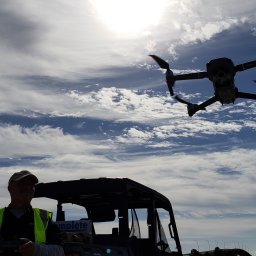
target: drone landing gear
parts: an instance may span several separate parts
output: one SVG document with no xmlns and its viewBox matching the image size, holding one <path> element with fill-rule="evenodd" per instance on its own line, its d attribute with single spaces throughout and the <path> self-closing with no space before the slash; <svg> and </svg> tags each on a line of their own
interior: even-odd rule
<svg viewBox="0 0 256 256">
<path fill-rule="evenodd" d="M 188 114 L 191 118 L 197 111 L 202 110 L 206 110 L 206 107 L 216 102 L 217 100 L 216 96 L 211 97 L 211 98 L 204 102 L 200 104 L 194 104 L 184 100 L 178 96 L 176 95 L 173 97 L 179 102 L 187 105 L 187 108 Z"/>
<path fill-rule="evenodd" d="M 187 107 L 188 114 L 191 118 L 197 111 L 202 110 L 207 110 L 204 108 L 200 107 L 200 105 L 196 104 L 188 104 Z"/>
<path fill-rule="evenodd" d="M 177 101 L 186 105 L 187 105 L 187 108 L 189 116 L 193 116 L 197 111 L 201 110 L 205 110 L 205 107 L 201 107 L 201 105 L 195 104 L 189 103 L 191 102 L 186 101 L 179 97 L 180 96 L 175 95 L 174 97 Z"/>
</svg>

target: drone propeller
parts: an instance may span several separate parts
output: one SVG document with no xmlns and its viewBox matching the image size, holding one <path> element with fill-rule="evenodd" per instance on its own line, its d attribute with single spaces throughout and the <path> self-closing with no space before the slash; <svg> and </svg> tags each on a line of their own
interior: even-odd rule
<svg viewBox="0 0 256 256">
<path fill-rule="evenodd" d="M 165 61 L 159 57 L 155 55 L 148 55 L 151 57 L 155 60 L 162 69 L 170 70 L 169 64 Z"/>
<path fill-rule="evenodd" d="M 171 71 L 168 63 L 159 57 L 155 55 L 148 55 L 151 57 L 155 60 L 160 67 L 160 68 L 165 69 L 166 69 L 166 80 L 169 91 L 171 96 L 174 96 L 173 88 L 175 81 L 175 79 L 172 71 Z"/>
</svg>

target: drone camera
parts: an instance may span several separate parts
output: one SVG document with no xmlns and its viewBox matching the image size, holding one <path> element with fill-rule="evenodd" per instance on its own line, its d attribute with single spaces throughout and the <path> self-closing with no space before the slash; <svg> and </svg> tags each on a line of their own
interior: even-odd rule
<svg viewBox="0 0 256 256">
<path fill-rule="evenodd" d="M 207 70 L 208 76 L 211 81 L 220 83 L 224 83 L 228 80 L 233 80 L 236 72 L 235 69 L 235 67 L 232 61 L 233 60 L 231 60 L 227 58 L 221 58 L 213 60 L 212 60 L 208 63 L 207 64 Z"/>
</svg>

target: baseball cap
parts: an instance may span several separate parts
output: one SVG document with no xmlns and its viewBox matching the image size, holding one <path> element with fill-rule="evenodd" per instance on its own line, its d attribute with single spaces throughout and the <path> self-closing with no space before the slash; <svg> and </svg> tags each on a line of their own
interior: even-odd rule
<svg viewBox="0 0 256 256">
<path fill-rule="evenodd" d="M 27 170 L 21 170 L 23 171 L 15 172 L 10 178 L 8 184 L 10 184 L 10 182 L 15 181 L 19 181 L 27 177 L 31 177 L 34 180 L 35 184 L 38 183 L 38 178 L 33 174 Z"/>
</svg>

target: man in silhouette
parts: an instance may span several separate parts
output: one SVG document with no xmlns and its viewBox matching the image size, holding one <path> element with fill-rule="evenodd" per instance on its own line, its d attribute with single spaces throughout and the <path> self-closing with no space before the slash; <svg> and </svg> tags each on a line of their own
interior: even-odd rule
<svg viewBox="0 0 256 256">
<path fill-rule="evenodd" d="M 63 248 L 60 246 L 60 242 L 57 235 L 58 231 L 57 227 L 52 222 L 52 213 L 48 211 L 37 208 L 32 208 L 31 203 L 35 190 L 35 186 L 38 182 L 38 178 L 33 174 L 27 170 L 23 170 L 15 173 L 10 177 L 8 184 L 8 189 L 11 197 L 11 201 L 8 207 L 2 208 L 0 210 L 0 235 L 2 241 L 14 241 L 21 243 L 15 250 L 6 248 L 2 255 L 15 256 L 13 255 L 32 256 L 44 256 L 48 255 L 55 256 L 64 256 Z"/>
</svg>

